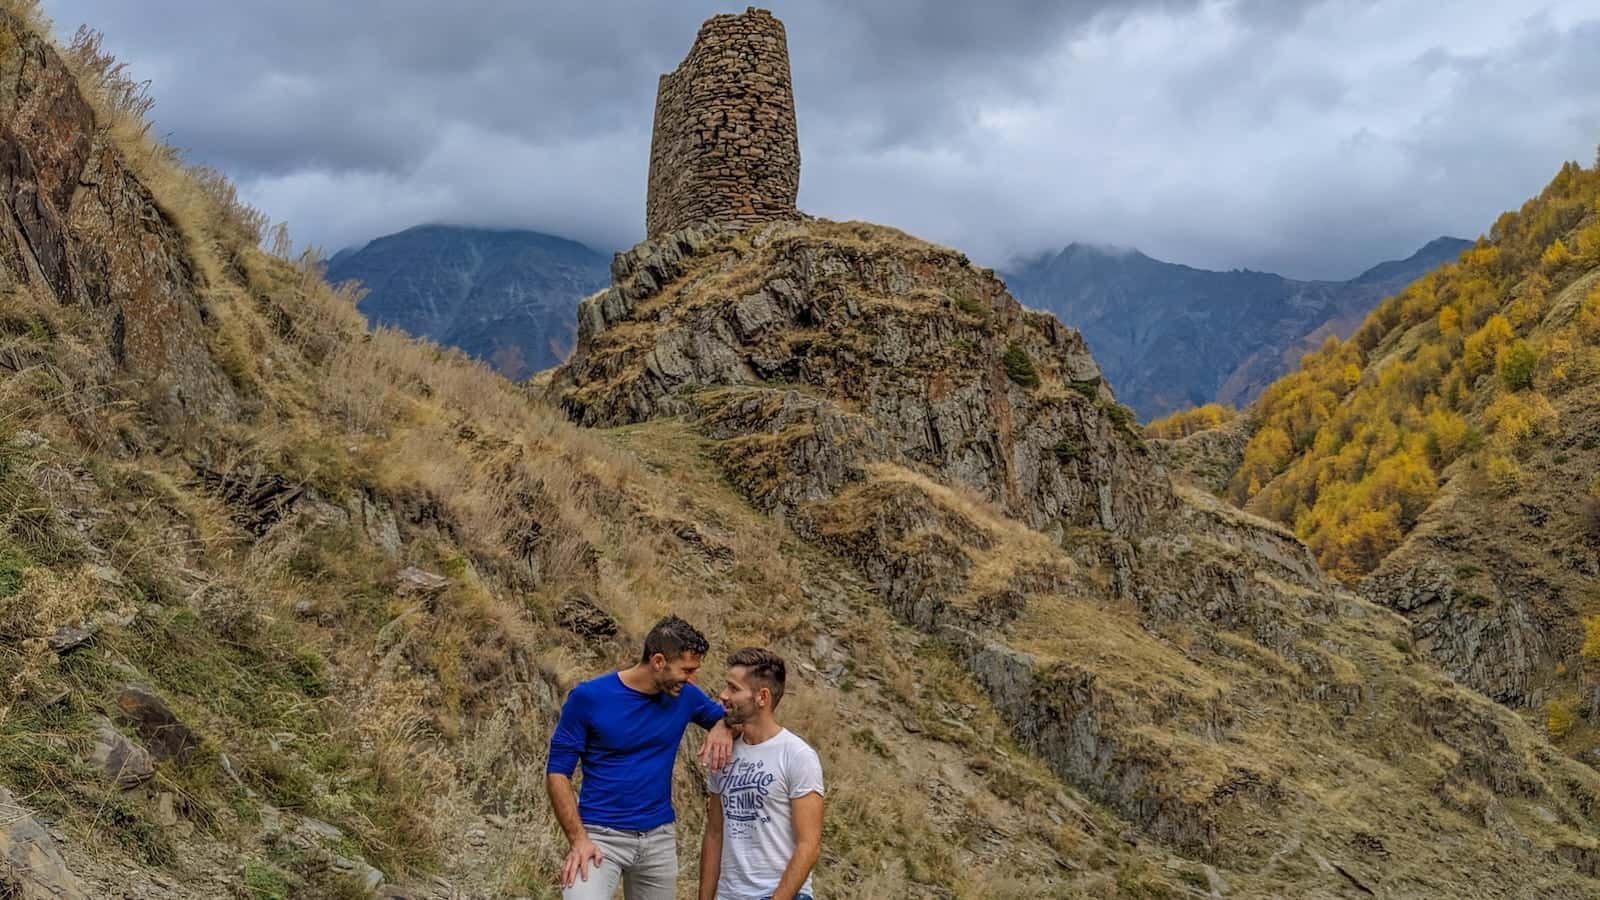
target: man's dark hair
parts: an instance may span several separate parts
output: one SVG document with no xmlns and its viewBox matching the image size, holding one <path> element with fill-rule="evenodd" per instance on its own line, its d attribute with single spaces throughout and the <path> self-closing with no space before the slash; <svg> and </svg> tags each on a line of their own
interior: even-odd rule
<svg viewBox="0 0 1600 900">
<path fill-rule="evenodd" d="M 748 647 L 739 650 L 730 657 L 728 663 L 729 668 L 742 667 L 747 670 L 747 676 L 759 687 L 767 687 L 771 693 L 773 710 L 777 706 L 784 692 L 786 676 L 786 664 L 781 656 L 764 648 Z"/>
<path fill-rule="evenodd" d="M 655 624 L 645 639 L 642 658 L 642 662 L 648 663 L 655 654 L 660 653 L 668 660 L 675 660 L 686 652 L 704 656 L 709 647 L 707 640 L 700 632 L 686 621 L 676 616 L 668 616 Z"/>
</svg>

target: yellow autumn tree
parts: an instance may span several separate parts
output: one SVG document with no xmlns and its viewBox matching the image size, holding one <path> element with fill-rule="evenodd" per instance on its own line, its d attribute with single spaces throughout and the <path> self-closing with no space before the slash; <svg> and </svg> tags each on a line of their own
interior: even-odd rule
<svg viewBox="0 0 1600 900">
<path fill-rule="evenodd" d="M 1499 314 L 1492 314 L 1479 329 L 1465 340 L 1462 359 L 1467 372 L 1474 375 L 1483 373 L 1494 361 L 1500 347 L 1514 337 L 1514 331 L 1507 319 Z"/>
<path fill-rule="evenodd" d="M 1163 418 L 1152 421 L 1144 427 L 1144 433 L 1149 437 L 1164 439 L 1177 439 L 1205 430 L 1217 428 L 1237 417 L 1237 411 L 1231 407 L 1216 403 L 1209 403 L 1201 406 L 1175 412 Z"/>
<path fill-rule="evenodd" d="M 1588 661 L 1600 663 L 1600 615 L 1585 616 L 1583 620 L 1585 633 L 1580 652 L 1581 656 Z"/>
<path fill-rule="evenodd" d="M 1540 359 L 1537 349 L 1528 341 L 1521 339 L 1515 339 L 1498 347 L 1496 354 L 1496 367 L 1502 382 L 1509 390 L 1519 391 L 1531 388 Z"/>
<path fill-rule="evenodd" d="M 1546 722 L 1547 734 L 1551 740 L 1560 740 L 1570 732 L 1576 721 L 1574 707 L 1570 700 L 1563 698 L 1557 698 L 1550 701 L 1547 706 Z"/>
<path fill-rule="evenodd" d="M 1435 409 L 1427 415 L 1425 422 L 1427 451 L 1435 466 L 1441 468 L 1458 458 L 1467 447 L 1472 437 L 1472 429 L 1466 418 L 1458 413 L 1447 409 Z"/>
<path fill-rule="evenodd" d="M 1439 311 L 1438 323 L 1441 333 L 1449 335 L 1460 331 L 1460 314 L 1454 307 L 1446 306 Z"/>
<path fill-rule="evenodd" d="M 1328 570 L 1345 579 L 1359 578 L 1401 540 L 1436 496 L 1440 472 L 1486 479 L 1491 490 L 1508 493 L 1521 489 L 1530 449 L 1560 433 L 1560 423 L 1544 391 L 1565 393 L 1600 377 L 1600 285 L 1588 289 L 1572 310 L 1568 290 L 1600 262 L 1600 173 L 1569 162 L 1537 197 L 1503 215 L 1472 248 L 1378 304 L 1347 341 L 1330 340 L 1302 359 L 1298 369 L 1267 388 L 1249 412 L 1253 432 L 1227 494 L 1249 510 L 1291 526 Z M 1470 468 L 1454 464 L 1465 457 L 1474 460 Z"/>
<path fill-rule="evenodd" d="M 1558 268 L 1571 261 L 1572 255 L 1563 241 L 1558 238 L 1546 248 L 1541 257 L 1541 263 L 1548 269 Z"/>
</svg>

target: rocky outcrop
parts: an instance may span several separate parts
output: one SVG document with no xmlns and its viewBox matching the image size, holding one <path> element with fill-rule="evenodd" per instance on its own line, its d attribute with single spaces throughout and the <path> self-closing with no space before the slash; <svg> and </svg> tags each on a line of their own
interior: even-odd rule
<svg viewBox="0 0 1600 900">
<path fill-rule="evenodd" d="M 1412 624 L 1412 634 L 1418 651 L 1428 654 L 1443 671 L 1498 701 L 1515 706 L 1537 705 L 1544 700 L 1536 678 L 1549 652 L 1546 629 L 1539 626 L 1523 603 L 1493 598 L 1460 585 L 1461 579 L 1437 568 L 1410 568 L 1397 571 L 1381 570 L 1363 581 L 1360 590 L 1368 598 L 1405 614 Z"/>
<path fill-rule="evenodd" d="M 77 878 L 68 870 L 49 833 L 5 788 L 0 787 L 0 896 L 22 900 L 88 900 L 90 895 L 84 891 Z"/>
<path fill-rule="evenodd" d="M 46 41 L 6 13 L 0 18 L 0 187 L 0 290 L 23 289 L 42 299 L 79 308 L 95 320 L 102 351 L 121 372 L 158 387 L 161 398 L 181 414 L 228 416 L 239 409 L 235 390 L 207 350 L 212 322 L 179 230 L 131 170 L 80 93 L 75 75 Z"/>
<path fill-rule="evenodd" d="M 1145 452 L 1130 414 L 1118 405 L 1079 335 L 1050 317 L 1022 309 L 990 271 L 973 268 L 964 256 L 893 232 L 864 226 L 775 224 L 743 237 L 724 231 L 693 229 L 648 242 L 616 258 L 613 287 L 580 305 L 580 346 L 552 381 L 552 397 L 584 425 L 611 425 L 696 412 L 687 394 L 712 386 L 776 387 L 791 384 L 857 411 L 878 436 L 866 442 L 972 488 L 1038 528 L 1090 526 L 1135 533 L 1171 502 L 1164 475 Z M 799 414 L 791 403 L 765 421 L 746 421 L 752 432 L 788 428 Z"/>
</svg>

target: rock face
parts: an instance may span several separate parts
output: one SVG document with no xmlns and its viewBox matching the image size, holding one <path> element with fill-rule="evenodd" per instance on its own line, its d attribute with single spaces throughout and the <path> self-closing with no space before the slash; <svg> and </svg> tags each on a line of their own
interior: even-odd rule
<svg viewBox="0 0 1600 900">
<path fill-rule="evenodd" d="M 0 22 L 6 40 L 0 47 L 0 227 L 0 291 L 23 290 L 81 309 L 94 318 L 102 344 L 124 373 L 161 387 L 162 398 L 180 412 L 231 415 L 239 406 L 233 387 L 207 351 L 210 315 L 178 229 L 122 159 L 79 91 L 76 78 L 44 40 L 7 15 Z"/>
<path fill-rule="evenodd" d="M 67 868 L 46 829 L 4 788 L 0 786 L 0 896 L 22 900 L 88 900 L 89 894 L 84 891 L 78 880 Z"/>
<path fill-rule="evenodd" d="M 1497 600 L 1464 588 L 1460 580 L 1437 565 L 1399 570 L 1384 569 L 1362 581 L 1361 590 L 1366 597 L 1404 613 L 1412 622 L 1416 649 L 1431 656 L 1437 665 L 1463 684 L 1471 685 L 1497 701 L 1515 706 L 1535 705 L 1543 700 L 1534 680 L 1549 651 L 1546 627 L 1534 620 L 1525 604 L 1509 600 Z"/>
<path fill-rule="evenodd" d="M 1119 407 L 1079 334 L 1049 316 L 1024 310 L 989 271 L 973 268 L 963 255 L 885 230 L 847 225 L 773 225 L 755 235 L 760 248 L 742 254 L 732 233 L 696 228 L 644 243 L 613 262 L 614 287 L 583 302 L 579 315 L 583 343 L 554 379 L 555 396 L 574 419 L 587 425 L 613 425 L 699 411 L 723 434 L 813 435 L 817 445 L 792 451 L 819 455 L 810 463 L 781 469 L 841 485 L 869 461 L 904 461 L 924 466 L 972 488 L 1036 528 L 1098 527 L 1121 533 L 1137 532 L 1170 497 L 1164 475 L 1144 450 L 1127 411 Z M 797 394 L 728 394 L 691 403 L 682 389 L 707 386 L 791 384 L 849 404 L 852 415 Z M 724 257 L 729 268 L 689 297 L 682 288 L 663 291 L 695 253 Z M 858 433 L 862 454 L 850 459 L 837 455 L 841 442 L 821 440 L 833 428 Z M 815 497 L 821 488 L 792 492 L 769 496 L 775 508 Z M 627 320 L 653 323 L 650 329 L 609 327 Z"/>
<path fill-rule="evenodd" d="M 744 15 L 718 15 L 704 22 L 688 55 L 676 70 L 660 77 L 651 150 L 646 221 L 647 235 L 655 236 L 707 221 L 746 225 L 796 215 L 800 157 L 784 25 L 767 11 L 750 7 Z"/>
</svg>

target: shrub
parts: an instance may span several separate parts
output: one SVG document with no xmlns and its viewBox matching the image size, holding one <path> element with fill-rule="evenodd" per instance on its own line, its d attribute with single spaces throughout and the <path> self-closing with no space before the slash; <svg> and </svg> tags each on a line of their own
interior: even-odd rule
<svg viewBox="0 0 1600 900">
<path fill-rule="evenodd" d="M 1501 454 L 1496 454 L 1489 457 L 1487 465 L 1487 477 L 1491 489 L 1501 496 L 1509 496 L 1521 487 L 1522 469 L 1515 459 Z"/>
<path fill-rule="evenodd" d="M 1584 617 L 1583 621 L 1585 634 L 1580 653 L 1586 660 L 1600 661 L 1600 615 Z"/>
<path fill-rule="evenodd" d="M 1019 344 L 1013 343 L 1008 348 L 1004 355 L 1003 360 L 1007 376 L 1015 383 L 1029 390 L 1038 387 L 1040 381 L 1036 370 L 1026 352 Z"/>
<path fill-rule="evenodd" d="M 1074 461 L 1082 457 L 1086 451 L 1086 447 L 1082 441 L 1070 436 L 1064 436 L 1052 448 L 1056 460 L 1063 465 Z"/>
<path fill-rule="evenodd" d="M 1573 726 L 1575 721 L 1573 706 L 1568 700 L 1557 699 L 1549 702 L 1547 709 L 1546 722 L 1547 734 L 1551 740 L 1559 740 L 1569 733 Z"/>
<path fill-rule="evenodd" d="M 1525 390 L 1532 387 L 1534 375 L 1540 359 L 1538 351 L 1528 342 L 1520 338 L 1501 347 L 1497 353 L 1496 361 L 1498 372 L 1503 384 L 1512 391 Z"/>
<path fill-rule="evenodd" d="M 1217 428 L 1237 417 L 1237 410 L 1217 403 L 1209 403 L 1198 407 L 1173 413 L 1167 417 L 1150 422 L 1144 429 L 1150 437 L 1170 439 L 1182 438 L 1200 431 Z"/>
<path fill-rule="evenodd" d="M 1091 402 L 1098 402 L 1100 379 L 1093 380 L 1083 381 L 1072 380 L 1067 383 L 1068 388 Z"/>
</svg>

